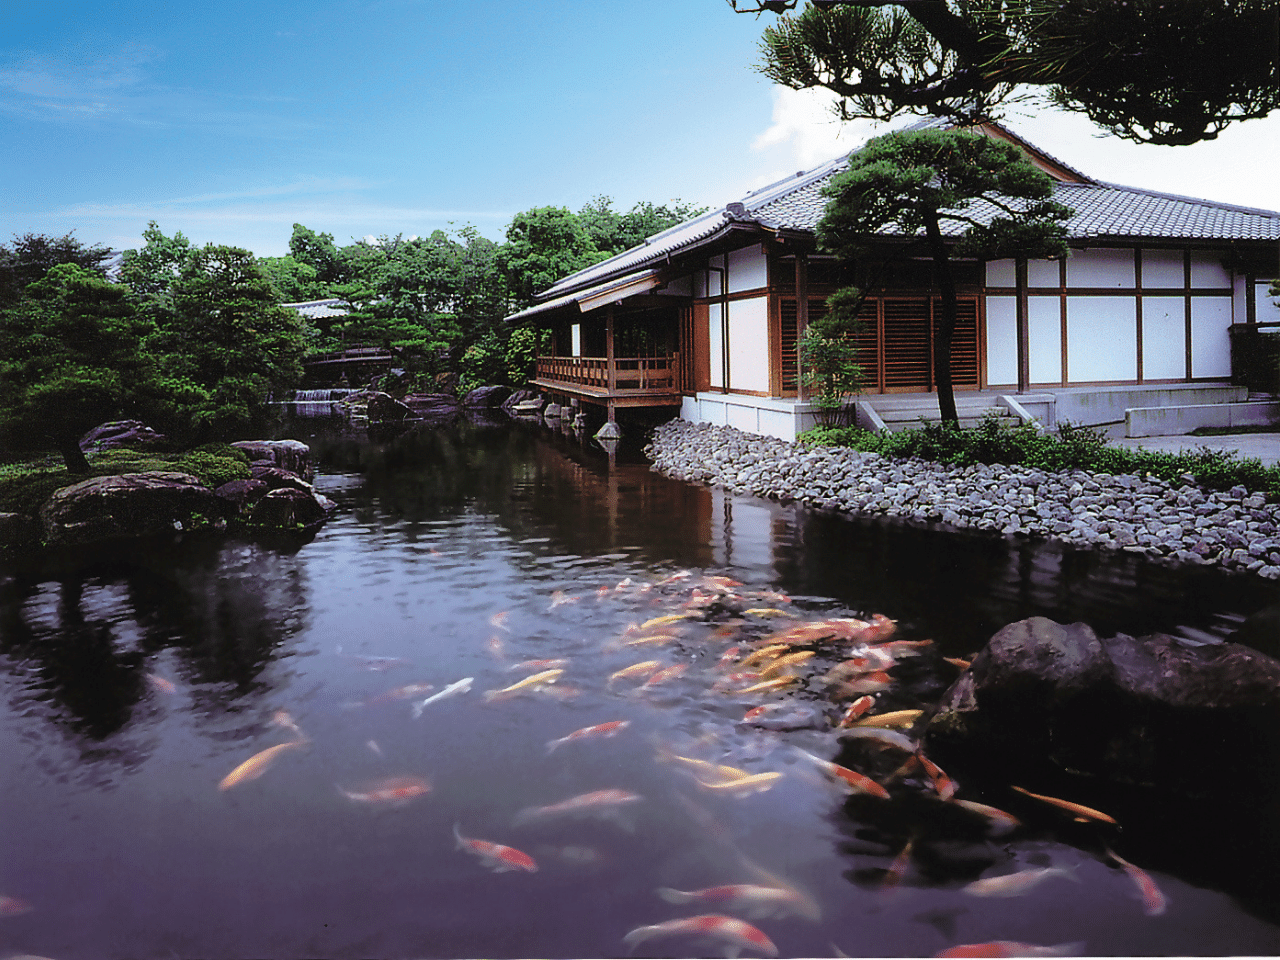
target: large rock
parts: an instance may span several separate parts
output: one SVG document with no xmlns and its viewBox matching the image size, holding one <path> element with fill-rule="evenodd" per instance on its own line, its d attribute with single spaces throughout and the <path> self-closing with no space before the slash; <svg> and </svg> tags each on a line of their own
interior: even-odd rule
<svg viewBox="0 0 1280 960">
<path fill-rule="evenodd" d="M 410 407 L 385 393 L 379 392 L 370 398 L 366 407 L 368 419 L 372 422 L 397 422 L 402 421 L 409 417 L 411 413 Z"/>
<path fill-rule="evenodd" d="M 272 490 L 287 487 L 308 492 L 312 490 L 311 485 L 292 472 L 278 467 L 266 465 L 262 463 L 256 463 L 251 466 L 251 479 L 263 482 L 267 488 Z"/>
<path fill-rule="evenodd" d="M 250 461 L 269 460 L 275 466 L 295 474 L 309 482 L 314 476 L 314 467 L 308 445 L 297 440 L 289 439 L 280 440 L 258 440 L 236 441 L 230 445 L 246 452 Z"/>
<path fill-rule="evenodd" d="M 463 405 L 468 408 L 490 408 L 499 407 L 511 393 L 510 388 L 495 385 L 477 388 L 467 393 L 463 400 Z"/>
<path fill-rule="evenodd" d="M 282 487 L 268 492 L 249 507 L 248 522 L 254 526 L 284 529 L 311 528 L 323 522 L 335 504 L 321 495 L 288 487 Z"/>
<path fill-rule="evenodd" d="M 541 400 L 538 391 L 528 388 L 520 388 L 511 393 L 502 404 L 502 408 L 511 414 L 518 404 Z"/>
<path fill-rule="evenodd" d="M 247 511 L 248 506 L 267 493 L 271 489 L 265 481 L 258 479 L 236 479 L 222 485 L 215 489 L 215 494 L 221 498 L 237 505 L 242 513 Z"/>
<path fill-rule="evenodd" d="M 220 526 L 235 509 L 192 475 L 177 472 L 151 471 L 123 475 L 92 478 L 57 491 L 41 509 L 40 516 L 46 542 L 52 545 L 76 545 L 161 534 L 213 525 Z"/>
<path fill-rule="evenodd" d="M 411 410 L 415 417 L 430 421 L 449 420 L 458 416 L 460 412 L 460 404 L 456 397 L 446 394 L 410 394 L 405 397 L 405 402 Z"/>
<path fill-rule="evenodd" d="M 1231 789 L 1265 796 L 1277 783 L 1280 757 L 1280 662 L 1239 644 L 1193 646 L 1168 636 L 1098 638 L 1086 624 L 1062 625 L 1042 617 L 1011 624 L 997 633 L 945 695 L 926 732 L 930 748 L 951 756 L 961 755 L 968 765 L 1005 777 L 1044 778 L 1072 774 L 1175 793 L 1187 798 L 1210 796 L 1223 790 L 1222 775 L 1230 778 Z"/>
<path fill-rule="evenodd" d="M 124 446 L 152 446 L 166 442 L 168 438 L 137 420 L 125 420 L 104 423 L 87 432 L 78 442 L 80 449 L 84 452 L 111 449 Z"/>
</svg>

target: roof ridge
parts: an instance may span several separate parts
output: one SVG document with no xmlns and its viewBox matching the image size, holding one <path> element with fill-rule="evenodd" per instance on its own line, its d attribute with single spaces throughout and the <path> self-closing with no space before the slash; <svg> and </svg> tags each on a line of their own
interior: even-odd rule
<svg viewBox="0 0 1280 960">
<path fill-rule="evenodd" d="M 1087 189 L 1106 188 L 1154 197 L 1206 206 L 1216 209 L 1263 216 L 1273 218 L 1280 218 L 1280 211 L 1269 210 L 1262 208 L 1250 207 L 1199 197 L 1164 192 L 1105 181 L 1096 180 L 1087 184 L 1059 183 L 1056 188 L 1083 188 Z"/>
</svg>

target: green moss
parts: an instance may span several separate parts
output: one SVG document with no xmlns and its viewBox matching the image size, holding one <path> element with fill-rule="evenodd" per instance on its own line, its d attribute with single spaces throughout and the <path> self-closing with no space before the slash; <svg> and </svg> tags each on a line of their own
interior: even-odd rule
<svg viewBox="0 0 1280 960">
<path fill-rule="evenodd" d="M 222 456 L 202 448 L 181 455 L 174 467 L 197 477 L 206 485 L 214 489 L 228 482 L 238 479 L 248 479 L 251 475 L 251 469 L 245 459 L 231 456 Z"/>
</svg>

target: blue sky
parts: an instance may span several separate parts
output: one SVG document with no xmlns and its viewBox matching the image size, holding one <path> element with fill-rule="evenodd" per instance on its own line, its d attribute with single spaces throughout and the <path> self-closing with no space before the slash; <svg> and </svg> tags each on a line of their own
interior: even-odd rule
<svg viewBox="0 0 1280 960">
<path fill-rule="evenodd" d="M 129 0 L 107 3 L 0 1 L 0 243 L 19 233 L 76 234 L 83 242 L 135 248 L 149 219 L 200 242 L 233 243 L 265 256 L 284 254 L 294 221 L 333 234 L 340 244 L 364 235 L 419 234 L 468 223 L 497 240 L 515 212 L 546 204 L 579 208 L 601 193 L 622 210 L 641 200 L 721 206 L 757 186 L 846 152 L 875 130 L 869 123 L 842 127 L 830 119 L 822 95 L 777 90 L 753 70 L 760 31 L 772 18 L 734 15 L 724 0 L 338 0 L 177 3 Z M 1101 136 L 1086 120 L 1026 106 L 1009 119 L 1012 128 L 1071 165 L 1103 180 L 1268 209 L 1280 209 L 1280 115 L 1237 125 L 1214 142 L 1187 148 L 1139 146 Z"/>
</svg>

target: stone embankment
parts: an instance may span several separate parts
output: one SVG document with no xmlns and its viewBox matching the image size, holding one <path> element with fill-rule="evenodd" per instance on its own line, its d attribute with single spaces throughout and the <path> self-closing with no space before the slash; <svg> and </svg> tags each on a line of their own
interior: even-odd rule
<svg viewBox="0 0 1280 960">
<path fill-rule="evenodd" d="M 1210 564 L 1280 580 L 1280 506 L 1267 503 L 1265 496 L 1238 486 L 1226 492 L 1208 492 L 1189 482 L 1175 485 L 1152 477 L 1101 474 L 1082 470 L 1055 472 L 1020 466 L 984 465 L 958 467 L 917 460 L 897 460 L 844 448 L 803 446 L 726 427 L 675 420 L 657 428 L 647 452 L 656 470 L 677 479 L 718 485 L 737 492 L 846 512 L 993 531 L 1001 534 L 1054 538 L 1074 544 L 1126 550 L 1168 563 Z"/>
</svg>

